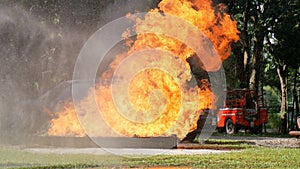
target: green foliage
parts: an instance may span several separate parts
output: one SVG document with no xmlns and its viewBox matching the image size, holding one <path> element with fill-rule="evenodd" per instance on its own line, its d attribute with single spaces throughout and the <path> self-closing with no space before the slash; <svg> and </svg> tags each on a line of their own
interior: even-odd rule
<svg viewBox="0 0 300 169">
<path fill-rule="evenodd" d="M 238 45 L 233 46 L 233 55 L 237 57 L 237 62 L 236 66 L 239 73 L 237 77 L 241 83 L 247 83 L 244 86 L 252 87 L 252 85 L 248 86 L 249 82 L 253 84 L 255 89 L 259 88 L 258 81 L 273 88 L 275 88 L 282 93 L 281 107 L 282 115 L 284 115 L 287 110 L 287 103 L 292 97 L 287 90 L 291 89 L 291 83 L 289 81 L 289 73 L 290 68 L 297 69 L 300 67 L 300 19 L 300 0 L 280 0 L 276 1 L 264 0 L 243 1 L 233 0 L 224 0 L 224 3 L 228 5 L 228 10 L 237 22 L 238 29 L 240 30 L 240 41 Z M 275 104 L 277 102 L 272 102 L 271 105 Z M 278 110 L 269 110 L 274 112 Z M 288 125 L 282 124 L 283 127 Z M 284 128 L 282 131 L 286 131 Z M 284 119 L 282 122 L 285 123 Z"/>
<path fill-rule="evenodd" d="M 279 133 L 281 128 L 281 118 L 282 114 L 280 113 L 273 113 L 269 114 L 269 121 L 267 125 L 268 125 L 267 127 L 272 129 L 276 131 L 275 132 Z"/>
<path fill-rule="evenodd" d="M 300 61 L 299 55 L 300 53 L 300 22 L 299 18 L 300 8 L 300 2 L 297 0 L 289 0 L 285 1 L 277 1 L 272 3 L 272 7 L 277 9 L 277 11 L 274 11 L 272 18 L 274 21 L 274 25 L 270 29 L 270 33 L 273 35 L 269 41 L 269 52 L 273 55 L 274 59 L 273 61 L 278 64 L 286 64 L 290 66 L 295 68 L 299 67 Z"/>
<path fill-rule="evenodd" d="M 223 62 L 223 67 L 225 71 L 226 75 L 226 85 L 228 89 L 232 89 L 239 88 L 240 84 L 240 81 L 236 79 L 238 79 L 237 74 L 238 76 L 238 71 L 236 67 L 237 61 L 236 56 L 233 55 L 231 56 Z"/>
<path fill-rule="evenodd" d="M 279 91 L 276 87 L 275 89 L 270 86 L 265 86 L 264 89 L 264 97 L 266 101 L 266 103 L 269 109 L 269 113 L 273 114 L 274 113 L 279 113 L 280 109 L 279 110 L 280 104 L 280 100 L 281 102 L 280 97 Z"/>
</svg>

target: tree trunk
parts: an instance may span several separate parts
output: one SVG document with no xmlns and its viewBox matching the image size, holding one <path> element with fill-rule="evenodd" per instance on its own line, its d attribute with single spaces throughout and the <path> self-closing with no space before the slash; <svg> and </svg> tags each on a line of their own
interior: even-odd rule
<svg viewBox="0 0 300 169">
<path fill-rule="evenodd" d="M 258 93 L 259 85 L 259 80 L 260 82 L 259 76 L 260 78 L 261 73 L 262 57 L 261 52 L 263 49 L 263 42 L 264 36 L 263 34 L 259 34 L 255 37 L 256 41 L 255 39 L 254 51 L 252 59 L 252 66 L 251 75 L 249 81 L 249 88 L 256 91 L 256 93 Z"/>
<path fill-rule="evenodd" d="M 264 29 L 265 29 L 261 24 L 259 21 L 260 21 L 262 16 L 260 15 L 263 15 L 259 8 L 256 8 L 253 16 L 252 19 L 254 23 L 253 24 L 254 29 L 257 29 L 257 31 L 254 36 L 253 39 L 254 44 L 253 47 L 253 52 L 251 68 L 251 73 L 249 81 L 249 87 L 250 89 L 255 91 L 258 95 L 259 84 L 261 71 L 261 65 L 263 60 L 262 58 L 262 54 L 264 39 L 266 32 Z"/>
<path fill-rule="evenodd" d="M 296 114 L 296 118 L 297 117 L 300 115 L 299 112 L 299 103 L 298 96 L 297 83 L 298 71 L 299 70 L 295 69 L 294 86 L 293 93 L 295 106 L 296 112 L 295 110 Z"/>
<path fill-rule="evenodd" d="M 295 98 L 296 110 L 296 117 L 299 117 L 300 116 L 299 107 L 299 99 L 297 89 L 296 92 Z"/>
<path fill-rule="evenodd" d="M 241 31 L 241 41 L 243 48 L 242 50 L 243 58 L 239 59 L 242 64 L 240 64 L 239 75 L 240 84 L 240 88 L 247 88 L 249 87 L 248 80 L 249 76 L 248 75 L 249 70 L 250 52 L 250 43 L 248 31 L 248 24 L 250 13 L 249 15 L 250 7 L 250 0 L 247 0 L 243 14 L 243 28 Z"/>
<path fill-rule="evenodd" d="M 260 70 L 261 64 L 261 54 L 260 52 L 262 49 L 260 44 L 256 44 L 255 46 L 254 44 L 254 53 L 252 59 L 252 64 L 251 73 L 249 81 L 249 88 L 257 93 L 258 93 L 259 85 Z M 255 43 L 259 43 L 261 42 L 257 42 Z"/>
<path fill-rule="evenodd" d="M 287 120 L 288 105 L 288 101 L 287 84 L 287 65 L 285 64 L 283 65 L 278 66 L 277 71 L 280 80 L 281 88 L 281 107 L 280 111 L 281 115 L 281 122 L 282 120 L 281 127 L 281 133 L 287 133 L 288 123 L 287 124 L 288 118 Z"/>
</svg>

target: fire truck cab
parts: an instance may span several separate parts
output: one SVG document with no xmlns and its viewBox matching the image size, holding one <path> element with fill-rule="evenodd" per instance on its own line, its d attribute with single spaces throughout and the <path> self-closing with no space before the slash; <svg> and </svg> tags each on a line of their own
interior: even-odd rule
<svg viewBox="0 0 300 169">
<path fill-rule="evenodd" d="M 217 117 L 217 124 L 218 130 L 222 132 L 224 131 L 228 134 L 232 134 L 238 132 L 239 129 L 249 129 L 253 132 L 256 133 L 262 132 L 263 125 L 268 122 L 268 111 L 262 98 L 261 100 L 254 91 L 247 89 L 235 89 L 227 93 L 226 103 L 225 103 L 224 107 L 219 109 Z"/>
</svg>

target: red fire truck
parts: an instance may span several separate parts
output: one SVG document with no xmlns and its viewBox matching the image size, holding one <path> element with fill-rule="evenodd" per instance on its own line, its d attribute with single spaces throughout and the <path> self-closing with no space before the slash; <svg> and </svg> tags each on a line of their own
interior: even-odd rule
<svg viewBox="0 0 300 169">
<path fill-rule="evenodd" d="M 268 110 L 263 99 L 257 96 L 257 95 L 254 91 L 247 89 L 235 89 L 227 93 L 226 103 L 225 103 L 224 107 L 219 109 L 217 117 L 217 126 L 219 131 L 226 131 L 226 133 L 231 134 L 238 132 L 239 129 L 250 129 L 252 132 L 257 133 L 262 132 L 263 125 L 268 122 Z"/>
</svg>

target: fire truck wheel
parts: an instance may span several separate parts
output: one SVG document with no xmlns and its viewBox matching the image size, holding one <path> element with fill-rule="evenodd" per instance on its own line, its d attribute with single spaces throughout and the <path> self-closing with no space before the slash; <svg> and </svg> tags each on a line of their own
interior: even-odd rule
<svg viewBox="0 0 300 169">
<path fill-rule="evenodd" d="M 231 119 L 228 119 L 226 122 L 225 129 L 226 127 L 226 133 L 228 134 L 232 134 L 236 133 L 237 129 L 236 130 L 236 126 Z"/>
</svg>

